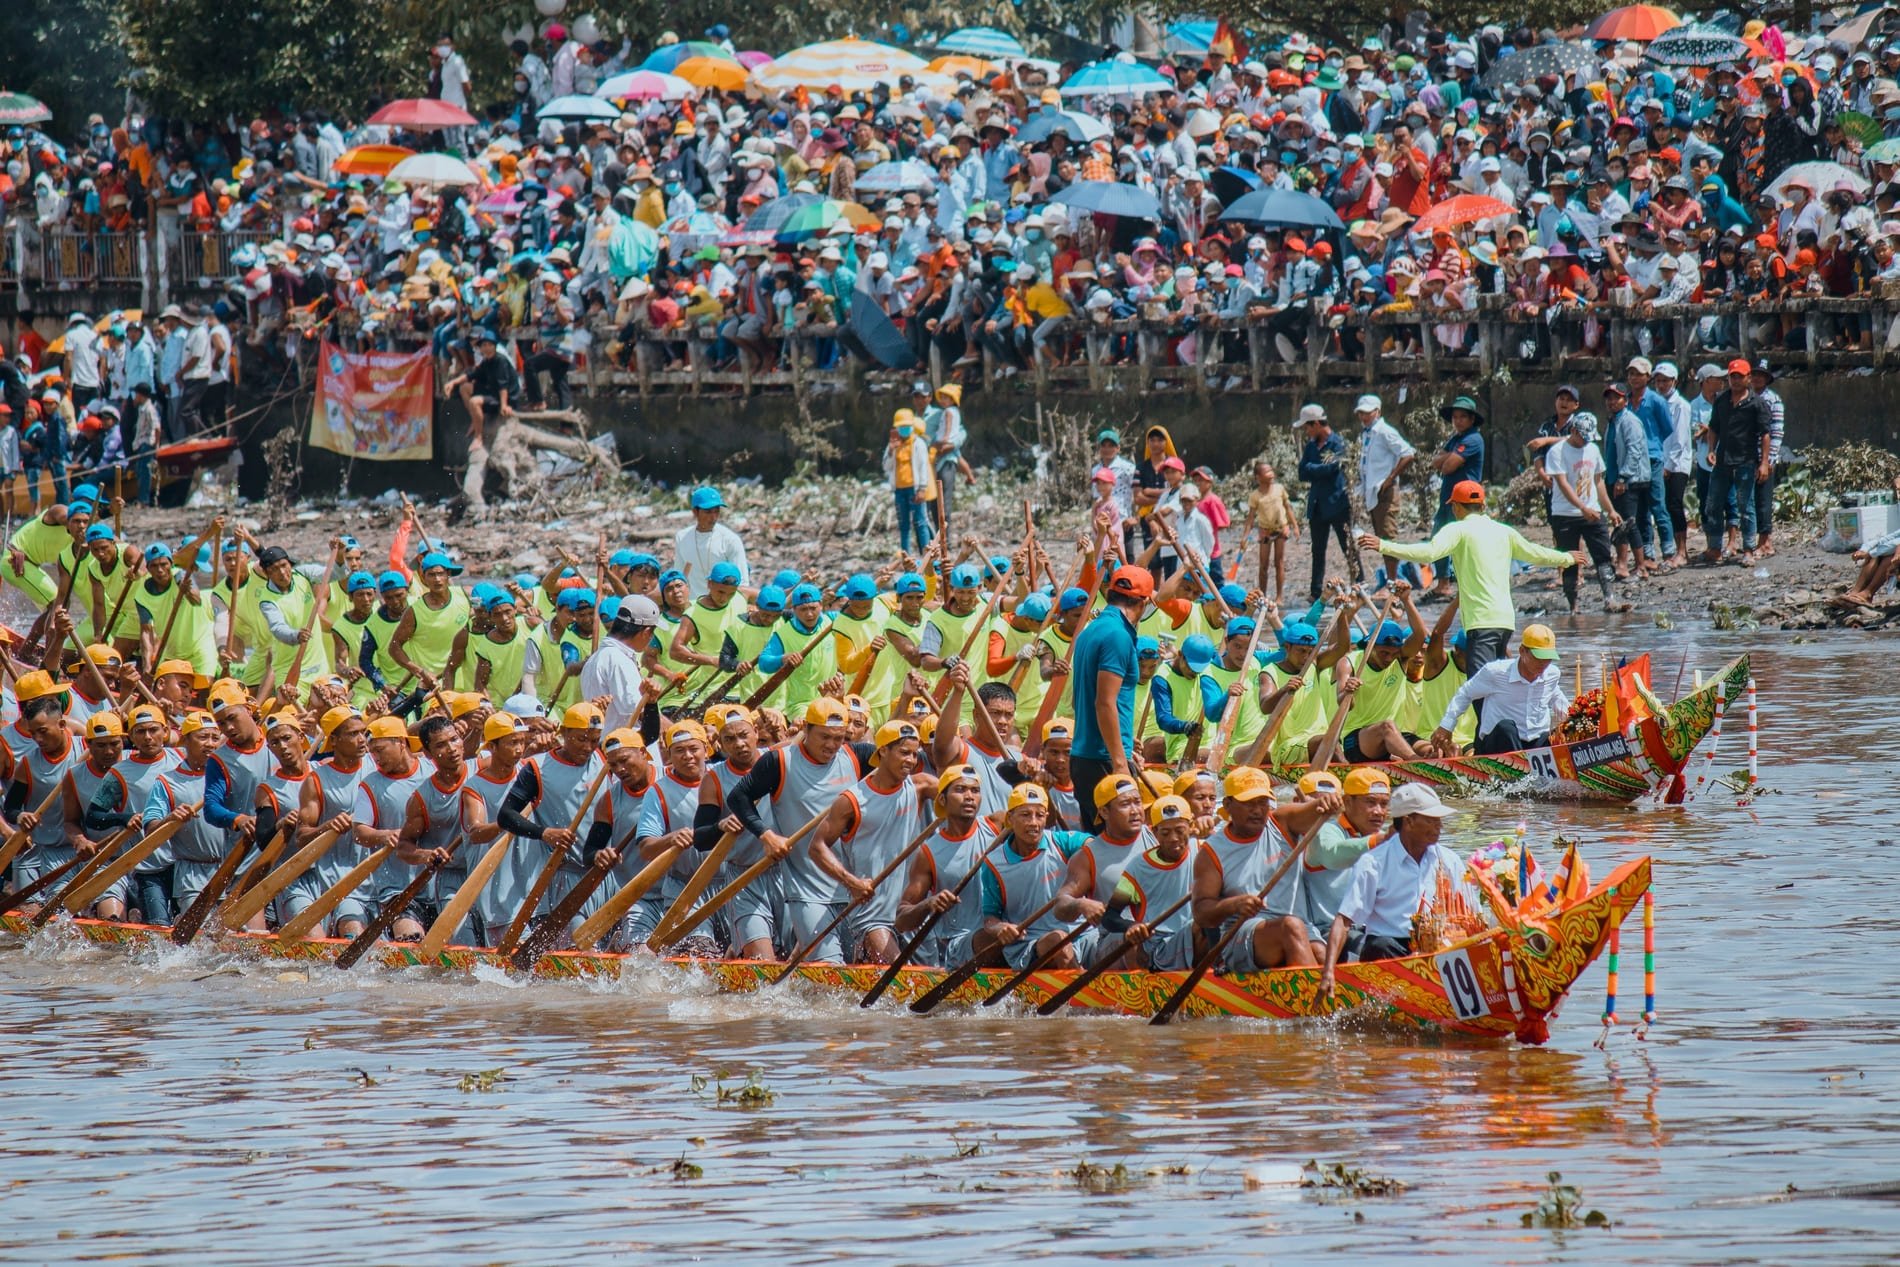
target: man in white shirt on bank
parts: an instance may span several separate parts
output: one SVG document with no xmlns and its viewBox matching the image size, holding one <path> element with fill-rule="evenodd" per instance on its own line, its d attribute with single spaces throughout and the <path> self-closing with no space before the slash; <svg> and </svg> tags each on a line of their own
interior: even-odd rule
<svg viewBox="0 0 1900 1267">
<path fill-rule="evenodd" d="M 675 567 L 684 575 L 694 599 L 706 595 L 712 568 L 720 562 L 731 563 L 738 571 L 741 585 L 748 584 L 750 579 L 744 543 L 737 533 L 719 521 L 725 503 L 718 490 L 709 486 L 701 486 L 693 491 L 688 501 L 696 523 L 679 531 L 675 538 Z"/>
<path fill-rule="evenodd" d="M 1480 754 L 1499 754 L 1549 746 L 1551 731 L 1568 713 L 1569 701 L 1563 690 L 1553 630 L 1543 624 L 1531 624 L 1522 631 L 1517 657 L 1488 662 L 1460 687 L 1432 736 L 1436 751 L 1449 751 L 1454 727 L 1467 708 L 1476 707 L 1480 724 L 1473 752 Z"/>
<path fill-rule="evenodd" d="M 1395 539 L 1397 535 L 1396 510 L 1400 477 L 1416 458 L 1416 449 L 1382 417 L 1382 401 L 1376 394 L 1360 396 L 1355 406 L 1355 413 L 1362 427 L 1359 469 L 1359 494 L 1371 521 L 1372 531 L 1382 539 Z M 1397 575 L 1397 560 L 1390 556 L 1383 556 L 1388 585 Z"/>
</svg>

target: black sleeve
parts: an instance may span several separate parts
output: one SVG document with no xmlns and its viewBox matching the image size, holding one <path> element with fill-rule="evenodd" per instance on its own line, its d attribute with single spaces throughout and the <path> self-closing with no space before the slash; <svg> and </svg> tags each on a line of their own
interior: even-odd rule
<svg viewBox="0 0 1900 1267">
<path fill-rule="evenodd" d="M 256 826 L 252 837 L 253 847 L 259 849 L 275 835 L 279 819 L 278 812 L 274 805 L 253 808 Z"/>
<path fill-rule="evenodd" d="M 859 779 L 867 776 L 872 767 L 876 749 L 875 745 L 870 742 L 858 742 L 848 745 L 855 759 Z"/>
<path fill-rule="evenodd" d="M 25 784 L 17 779 L 9 783 L 3 803 L 0 803 L 0 810 L 9 819 L 16 818 L 26 808 L 27 790 Z"/>
<path fill-rule="evenodd" d="M 722 834 L 718 825 L 726 813 L 719 805 L 701 803 L 695 810 L 693 848 L 704 853 L 715 847 Z"/>
<path fill-rule="evenodd" d="M 643 742 L 650 746 L 657 745 L 661 733 L 662 719 L 657 702 L 650 702 L 642 710 L 639 729 Z"/>
<path fill-rule="evenodd" d="M 776 748 L 763 753 L 750 771 L 734 785 L 727 795 L 727 810 L 738 817 L 747 830 L 761 837 L 769 829 L 758 813 L 757 802 L 777 790 L 781 777 L 780 756 Z M 698 822 L 695 816 L 696 842 Z"/>
<path fill-rule="evenodd" d="M 611 844 L 612 824 L 599 819 L 593 819 L 583 844 L 583 861 L 589 866 L 593 865 L 596 855 Z"/>
<path fill-rule="evenodd" d="M 542 839 L 543 828 L 521 813 L 539 794 L 538 768 L 530 763 L 524 765 L 498 811 L 497 820 L 503 828 L 519 839 Z"/>
<path fill-rule="evenodd" d="M 121 809 L 116 807 L 118 784 L 116 780 L 109 780 L 102 783 L 84 812 L 84 827 L 89 834 L 113 832 L 125 826 L 133 817 L 131 806 Z"/>
</svg>

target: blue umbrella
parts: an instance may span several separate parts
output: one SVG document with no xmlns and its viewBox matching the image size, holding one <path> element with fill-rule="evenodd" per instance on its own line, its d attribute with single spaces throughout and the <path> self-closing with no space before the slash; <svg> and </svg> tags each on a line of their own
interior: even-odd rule
<svg viewBox="0 0 1900 1267">
<path fill-rule="evenodd" d="M 1218 28 L 1218 23 L 1213 20 L 1185 20 L 1172 23 L 1168 26 L 1163 42 L 1163 51 L 1170 54 L 1205 55 L 1210 48 Z"/>
<path fill-rule="evenodd" d="M 1152 69 L 1134 62 L 1117 59 L 1092 63 L 1082 68 L 1059 88 L 1060 96 L 1135 95 L 1174 88 L 1173 82 Z"/>
<path fill-rule="evenodd" d="M 915 159 L 880 162 L 856 179 L 856 189 L 877 192 L 929 191 L 937 188 L 937 177 L 928 164 Z"/>
<path fill-rule="evenodd" d="M 1321 199 L 1311 194 L 1279 189 L 1262 189 L 1243 196 L 1223 211 L 1219 219 L 1255 223 L 1273 227 L 1291 227 L 1315 229 L 1343 229 L 1344 225 L 1334 210 Z"/>
<path fill-rule="evenodd" d="M 1254 173 L 1228 164 L 1209 173 L 1208 187 L 1224 205 L 1231 204 L 1247 193 L 1259 189 L 1261 182 L 1260 177 Z"/>
<path fill-rule="evenodd" d="M 1154 194 L 1129 184 L 1106 181 L 1081 181 L 1067 187 L 1052 198 L 1050 202 L 1098 214 L 1156 220 L 1160 218 L 1160 203 Z"/>
<path fill-rule="evenodd" d="M 1059 127 L 1073 140 L 1085 142 L 1110 135 L 1110 128 L 1106 123 L 1078 111 L 1067 111 L 1044 108 L 1029 116 L 1014 138 L 1016 144 L 1025 145 L 1042 142 Z"/>
<path fill-rule="evenodd" d="M 937 41 L 936 48 L 942 52 L 967 54 L 993 60 L 1025 57 L 1025 48 L 1014 36 L 992 27 L 980 26 L 962 28 Z"/>
</svg>

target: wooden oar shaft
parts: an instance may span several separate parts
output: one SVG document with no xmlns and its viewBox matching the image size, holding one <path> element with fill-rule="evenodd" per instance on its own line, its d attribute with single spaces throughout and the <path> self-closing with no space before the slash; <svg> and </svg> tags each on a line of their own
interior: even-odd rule
<svg viewBox="0 0 1900 1267">
<path fill-rule="evenodd" d="M 516 947 L 527 925 L 558 872 L 571 845 L 571 841 L 569 845 L 550 847 L 550 855 L 496 948 L 503 954 L 511 954 Z M 605 762 L 588 788 L 581 804 L 566 829 L 571 838 L 577 832 L 610 770 Z"/>
<path fill-rule="evenodd" d="M 823 638 L 833 633 L 828 622 L 821 622 L 821 626 L 799 649 L 801 665 L 784 664 L 769 677 L 743 703 L 748 710 L 759 708 L 783 682 L 802 665 L 802 656 Z"/>
<path fill-rule="evenodd" d="M 657 953 L 682 940 L 701 924 L 734 898 L 741 891 L 781 860 L 768 853 L 748 868 L 691 914 L 683 919 L 671 930 L 665 943 L 650 939 L 648 946 Z M 821 811 L 797 831 L 788 841 L 788 846 L 793 850 L 823 819 L 825 811 Z"/>
<path fill-rule="evenodd" d="M 519 945 L 511 958 L 511 964 L 517 971 L 528 972 L 555 943 L 570 921 L 584 908 L 586 903 L 611 873 L 611 867 L 602 863 L 597 857 L 564 897 Z M 637 823 L 615 847 L 615 853 L 631 844 L 638 829 Z M 676 855 L 680 847 L 676 846 L 664 851 L 670 857 Z"/>
<path fill-rule="evenodd" d="M 1079 973 L 1074 980 L 1037 1008 L 1039 1015 L 1050 1015 L 1111 968 L 1126 950 L 1127 938 L 1124 934 L 1116 945 L 1104 952 L 1096 965 Z M 1139 921 L 1157 928 L 1191 902 L 1193 896 L 1191 890 L 1151 921 Z"/>
<path fill-rule="evenodd" d="M 88 906 L 121 878 L 128 874 L 173 836 L 189 819 L 189 814 L 185 820 L 166 818 L 151 832 L 99 872 L 84 887 L 74 891 L 65 900 L 66 910 L 76 913 Z M 190 813 L 194 815 L 202 808 L 202 801 L 190 806 Z"/>
<path fill-rule="evenodd" d="M 45 903 L 32 919 L 30 929 L 36 932 L 64 909 L 67 896 L 86 884 L 101 869 L 111 863 L 120 847 L 131 837 L 137 826 L 136 818 L 100 844 L 99 848 L 80 870 L 68 880 L 66 886 Z"/>
<path fill-rule="evenodd" d="M 983 611 L 974 622 L 956 654 L 959 661 L 966 661 L 978 637 L 988 630 L 1008 579 L 1007 573 L 998 575 Z M 941 675 L 933 693 L 933 698 L 939 709 L 949 690 L 949 677 L 947 673 Z M 973 670 L 973 677 L 982 676 Z"/>
<path fill-rule="evenodd" d="M 224 903 L 228 906 L 233 898 L 240 897 L 257 883 L 274 866 L 294 835 L 294 827 L 288 830 L 280 828 L 230 887 Z"/>
<path fill-rule="evenodd" d="M 665 875 L 682 849 L 674 845 L 650 861 L 598 909 L 575 929 L 571 939 L 576 950 L 588 950 L 624 917 L 625 913 Z"/>
<path fill-rule="evenodd" d="M 767 984 L 776 985 L 784 981 L 848 916 L 850 912 L 866 904 L 882 884 L 889 879 L 937 829 L 933 823 L 920 832 L 870 880 L 871 892 L 852 899 L 787 960 L 778 975 Z"/>
<path fill-rule="evenodd" d="M 505 859 L 513 840 L 512 834 L 504 832 L 493 841 L 448 903 L 444 904 L 418 946 L 418 955 L 425 960 L 435 960 L 478 900 L 481 892 Z"/>
<path fill-rule="evenodd" d="M 243 928 L 280 893 L 318 861 L 336 841 L 339 833 L 332 828 L 321 832 L 303 846 L 288 860 L 266 874 L 249 888 L 227 900 L 220 912 L 220 919 L 226 928 Z"/>
<path fill-rule="evenodd" d="M 710 886 L 738 839 L 738 833 L 725 833 L 705 856 L 674 901 L 666 910 L 649 937 L 663 941 L 671 930 L 692 908 Z"/>
<path fill-rule="evenodd" d="M 932 1010 L 979 970 L 979 956 L 973 955 L 971 959 L 925 994 L 910 1004 L 910 1011 L 919 1014 L 925 1014 Z M 1031 927 L 1052 909 L 1062 898 L 1063 894 L 1059 891 L 1017 925 L 1025 936 L 1029 936 Z"/>
<path fill-rule="evenodd" d="M 26 904 L 39 894 L 61 880 L 85 861 L 76 855 L 67 862 L 45 872 L 28 885 L 10 894 L 0 897 L 0 914 L 5 914 Z"/>
<path fill-rule="evenodd" d="M 394 851 L 394 845 L 385 845 L 373 851 L 330 887 L 314 902 L 282 925 L 277 936 L 281 944 L 303 940 L 311 929 L 322 923 L 336 907 L 366 881 Z"/>
<path fill-rule="evenodd" d="M 1257 766 L 1270 759 L 1272 743 L 1276 737 L 1298 694 L 1298 689 L 1288 693 L 1276 707 L 1267 724 L 1238 764 L 1250 766 Z M 1329 645 L 1337 633 L 1339 622 L 1346 618 L 1347 608 L 1343 605 L 1334 613 L 1318 642 L 1318 648 Z M 1313 665 L 1316 678 L 1321 671 Z"/>
<path fill-rule="evenodd" d="M 1237 683 L 1243 688 L 1239 696 L 1230 696 L 1216 732 L 1215 739 L 1209 752 L 1207 769 L 1219 778 L 1223 760 L 1239 715 L 1245 706 L 1249 667 L 1255 665 L 1254 656 L 1265 624 L 1264 617 L 1264 603 L 1255 610 L 1253 618 L 1255 622 L 1240 668 Z M 1257 673 L 1254 688 L 1257 692 Z"/>
<path fill-rule="evenodd" d="M 250 847 L 251 842 L 249 836 L 241 835 L 229 849 L 190 907 L 180 914 L 174 922 L 170 939 L 177 945 L 188 945 L 195 937 L 235 875 Z M 281 828 L 272 843 L 281 838 Z"/>
<path fill-rule="evenodd" d="M 1087 557 L 1086 552 L 1079 552 L 1065 583 L 1059 588 L 1052 599 L 1049 613 L 1041 621 L 1031 644 L 1039 640 L 1059 617 L 1061 597 L 1067 589 L 1075 587 L 1081 576 Z M 1007 683 L 1013 692 L 1019 692 L 1030 665 L 1034 662 L 1033 658 L 1018 664 Z"/>
<path fill-rule="evenodd" d="M 860 1001 L 860 1007 L 868 1007 L 874 1004 L 895 980 L 900 970 L 914 958 L 928 936 L 956 905 L 931 913 L 900 949 L 896 957 L 872 988 Z M 1010 839 L 1012 833 L 1006 828 L 995 837 L 950 891 L 959 900 L 965 888 L 979 874 L 984 863 L 994 851 Z"/>
<path fill-rule="evenodd" d="M 31 831 L 25 828 L 16 828 L 0 846 L 0 876 L 24 848 L 30 839 Z M 54 786 L 32 812 L 43 818 L 54 802 L 63 793 L 63 780 L 55 780 Z"/>
<path fill-rule="evenodd" d="M 336 958 L 333 965 L 342 971 L 352 968 L 408 908 L 446 863 L 446 859 L 438 857 L 430 860 L 394 900 L 381 903 L 378 915 Z M 461 843 L 459 838 L 448 847 L 451 851 Z"/>
</svg>

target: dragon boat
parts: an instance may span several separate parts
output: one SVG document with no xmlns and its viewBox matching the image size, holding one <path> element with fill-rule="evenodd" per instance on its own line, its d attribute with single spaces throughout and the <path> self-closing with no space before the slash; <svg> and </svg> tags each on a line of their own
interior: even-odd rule
<svg viewBox="0 0 1900 1267">
<path fill-rule="evenodd" d="M 1318 968 L 1291 968 L 1203 978 L 1180 1010 L 1183 1016 L 1291 1020 L 1337 1017 L 1411 1031 L 1540 1044 L 1567 994 L 1650 890 L 1652 864 L 1647 856 L 1626 862 L 1593 886 L 1573 843 L 1552 880 L 1526 865 L 1526 896 L 1517 897 L 1518 875 L 1509 856 L 1490 867 L 1475 860 L 1469 873 L 1497 922 L 1480 924 L 1467 912 L 1466 932 L 1437 923 L 1414 939 L 1423 949 L 1401 958 L 1339 964 L 1332 996 L 1320 996 Z M 751 992 L 771 983 L 781 970 L 777 963 L 554 950 L 539 960 L 533 974 L 542 979 L 616 979 L 651 973 L 658 963 L 707 977 L 720 992 Z M 1074 996 L 1069 1008 L 1139 1017 L 1153 1017 L 1187 975 L 1134 970 L 1103 973 Z M 411 943 L 381 942 L 365 956 L 388 970 L 429 970 L 472 976 L 478 967 L 509 972 L 508 959 L 488 949 L 452 945 L 427 962 Z M 268 933 L 223 932 L 217 948 L 236 955 L 307 964 L 333 961 L 349 943 L 341 938 L 286 941 Z M 168 930 L 154 926 L 61 918 L 36 934 L 41 937 L 76 936 L 91 944 L 135 948 L 168 944 Z M 805 963 L 794 969 L 795 984 L 856 1001 L 867 992 L 885 971 L 881 966 Z M 885 1006 L 924 995 L 947 975 L 939 968 L 905 967 L 888 989 Z M 1076 978 L 1073 969 L 1033 973 L 1013 997 L 1032 1007 L 1050 998 Z M 948 1004 L 977 1004 L 1013 974 L 1001 970 L 979 972 L 948 997 Z M 0 925 L 16 935 L 27 931 L 27 921 L 9 912 Z"/>
<path fill-rule="evenodd" d="M 1635 721 L 1617 731 L 1542 748 L 1498 754 L 1364 763 L 1386 771 L 1397 782 L 1422 782 L 1447 795 L 1470 795 L 1486 788 L 1537 800 L 1632 802 L 1649 795 L 1669 804 L 1681 804 L 1688 787 L 1683 772 L 1690 756 L 1714 726 L 1725 702 L 1741 699 L 1751 676 L 1747 656 L 1737 657 L 1660 714 Z M 1276 780 L 1295 782 L 1308 771 L 1304 765 L 1273 769 Z M 1352 766 L 1335 763 L 1331 770 L 1342 779 Z"/>
</svg>

